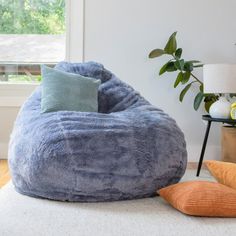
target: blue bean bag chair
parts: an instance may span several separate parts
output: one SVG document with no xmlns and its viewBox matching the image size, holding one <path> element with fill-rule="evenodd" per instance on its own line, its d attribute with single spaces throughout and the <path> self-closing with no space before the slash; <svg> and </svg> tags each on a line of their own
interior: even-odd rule
<svg viewBox="0 0 236 236">
<path fill-rule="evenodd" d="M 120 80 L 100 64 L 92 62 L 86 63 L 73 63 L 61 62 L 55 67 L 60 70 L 100 79 L 102 83 L 99 88 L 99 94 L 98 98 L 99 108 L 99 113 L 62 111 L 40 114 L 41 90 L 40 85 L 23 105 L 17 117 L 11 137 L 9 148 L 9 162 L 13 183 L 17 191 L 26 195 L 56 200 L 90 202 L 132 199 L 154 196 L 158 189 L 178 182 L 185 172 L 187 155 L 184 136 L 174 120 L 161 110 L 154 107 L 132 88 Z"/>
</svg>

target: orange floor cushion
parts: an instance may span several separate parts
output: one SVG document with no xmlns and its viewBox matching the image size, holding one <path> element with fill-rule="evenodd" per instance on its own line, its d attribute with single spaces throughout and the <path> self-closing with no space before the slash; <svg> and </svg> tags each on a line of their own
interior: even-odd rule
<svg viewBox="0 0 236 236">
<path fill-rule="evenodd" d="M 214 178 L 220 183 L 228 186 L 229 187 L 234 188 L 236 191 L 236 164 L 227 162 L 217 161 L 211 160 L 213 161 L 205 161 L 205 163 L 208 169 Z"/>
<path fill-rule="evenodd" d="M 218 217 L 236 217 L 236 190 L 233 189 L 219 183 L 212 182 L 206 181 L 188 181 L 168 186 L 159 190 L 158 193 L 171 205 L 178 210 L 185 214 L 195 216 Z"/>
</svg>

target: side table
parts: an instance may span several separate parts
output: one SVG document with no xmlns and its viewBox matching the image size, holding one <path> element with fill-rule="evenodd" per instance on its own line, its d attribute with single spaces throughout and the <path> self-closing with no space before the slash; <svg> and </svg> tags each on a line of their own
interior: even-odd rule
<svg viewBox="0 0 236 236">
<path fill-rule="evenodd" d="M 207 126 L 204 139 L 200 156 L 198 164 L 198 167 L 196 176 L 199 176 L 201 170 L 202 164 L 204 157 L 206 146 L 212 122 L 217 122 L 225 124 L 229 124 L 233 126 L 236 125 L 236 120 L 231 119 L 227 119 L 213 118 L 209 115 L 203 115 L 201 119 L 207 121 Z"/>
</svg>

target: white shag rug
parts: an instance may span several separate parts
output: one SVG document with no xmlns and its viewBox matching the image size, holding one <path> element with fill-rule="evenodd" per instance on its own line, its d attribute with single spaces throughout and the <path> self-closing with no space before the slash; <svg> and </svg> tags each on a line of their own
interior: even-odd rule
<svg viewBox="0 0 236 236">
<path fill-rule="evenodd" d="M 171 207 L 164 200 L 159 197 L 128 201 L 105 203 L 77 203 L 59 202 L 32 198 L 21 195 L 15 191 L 11 182 L 0 190 L 0 236 L 82 236 L 177 236 L 236 236 L 236 219 L 230 218 L 214 218 L 192 217 L 184 215 Z M 196 179 L 195 175 L 196 171 L 188 170 L 183 180 L 189 180 Z M 202 177 L 199 179 L 211 180 L 207 171 L 202 171 Z"/>
</svg>

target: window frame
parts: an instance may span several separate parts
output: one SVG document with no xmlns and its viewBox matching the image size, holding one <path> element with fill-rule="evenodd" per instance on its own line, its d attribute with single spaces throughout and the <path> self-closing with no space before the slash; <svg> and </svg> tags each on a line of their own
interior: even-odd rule
<svg viewBox="0 0 236 236">
<path fill-rule="evenodd" d="M 85 0 L 66 0 L 66 56 L 65 60 L 72 62 L 84 62 L 84 48 L 85 26 Z"/>
<path fill-rule="evenodd" d="M 66 27 L 66 47 L 65 60 L 71 62 L 84 62 L 84 28 L 85 22 L 84 24 L 85 16 L 85 0 L 66 0 L 66 23 L 65 21 Z M 29 95 L 40 83 L 34 82 L 19 82 L 15 83 L 9 82 L 0 82 L 0 107 L 20 107 L 24 101 Z"/>
</svg>

